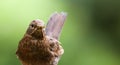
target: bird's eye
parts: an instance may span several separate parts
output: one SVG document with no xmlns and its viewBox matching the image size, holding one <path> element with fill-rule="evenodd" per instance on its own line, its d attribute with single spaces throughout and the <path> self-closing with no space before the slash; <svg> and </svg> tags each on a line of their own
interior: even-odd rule
<svg viewBox="0 0 120 65">
<path fill-rule="evenodd" d="M 32 27 L 34 27 L 33 23 L 31 26 Z"/>
</svg>

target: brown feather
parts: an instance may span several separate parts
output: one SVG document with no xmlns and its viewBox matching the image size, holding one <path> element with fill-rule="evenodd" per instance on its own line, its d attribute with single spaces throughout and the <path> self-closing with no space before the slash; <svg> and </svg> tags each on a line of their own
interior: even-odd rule
<svg viewBox="0 0 120 65">
<path fill-rule="evenodd" d="M 23 65 L 57 65 L 60 58 L 64 51 L 62 47 L 63 46 L 61 46 L 59 41 L 49 36 L 46 36 L 44 29 L 43 21 L 39 20 L 35 20 L 31 22 L 24 36 L 19 43 L 18 48 L 16 52 L 16 54 Z"/>
</svg>

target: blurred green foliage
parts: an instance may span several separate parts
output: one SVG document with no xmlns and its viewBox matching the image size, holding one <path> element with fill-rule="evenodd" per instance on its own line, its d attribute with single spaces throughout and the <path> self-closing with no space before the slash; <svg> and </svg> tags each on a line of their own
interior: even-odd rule
<svg viewBox="0 0 120 65">
<path fill-rule="evenodd" d="M 41 19 L 45 21 L 46 24 L 48 20 L 50 15 L 50 14 L 57 11 L 58 12 L 64 11 L 68 13 L 68 16 L 63 28 L 60 40 L 65 50 L 65 52 L 61 59 L 59 63 L 59 65 L 120 65 L 120 1 L 116 1 L 109 0 L 111 1 L 105 0 L 0 0 L 0 65 L 21 65 L 15 54 L 19 40 L 22 38 L 30 22 L 31 21 L 35 19 Z"/>
</svg>

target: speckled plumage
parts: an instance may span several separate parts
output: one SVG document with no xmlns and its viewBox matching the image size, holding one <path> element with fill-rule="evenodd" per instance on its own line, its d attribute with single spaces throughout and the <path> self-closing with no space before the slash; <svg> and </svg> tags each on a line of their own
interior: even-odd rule
<svg viewBox="0 0 120 65">
<path fill-rule="evenodd" d="M 57 40 L 59 39 L 54 38 L 54 36 L 48 35 L 46 33 L 44 27 L 45 29 L 44 22 L 41 20 L 40 20 L 36 19 L 38 20 L 33 20 L 30 24 L 24 36 L 19 43 L 18 48 L 16 52 L 16 54 L 23 65 L 57 65 L 60 58 L 64 52 L 64 50 L 60 44 L 61 43 Z"/>
</svg>

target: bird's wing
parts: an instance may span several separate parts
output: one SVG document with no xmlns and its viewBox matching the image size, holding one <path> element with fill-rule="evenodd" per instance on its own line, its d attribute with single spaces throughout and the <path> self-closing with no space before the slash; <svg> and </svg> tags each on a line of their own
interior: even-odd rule
<svg viewBox="0 0 120 65">
<path fill-rule="evenodd" d="M 66 18 L 67 14 L 63 12 L 59 13 L 53 13 L 49 20 L 48 21 L 45 31 L 46 31 L 46 35 L 53 37 L 51 38 L 59 39 L 60 33 L 61 31 Z"/>
</svg>

